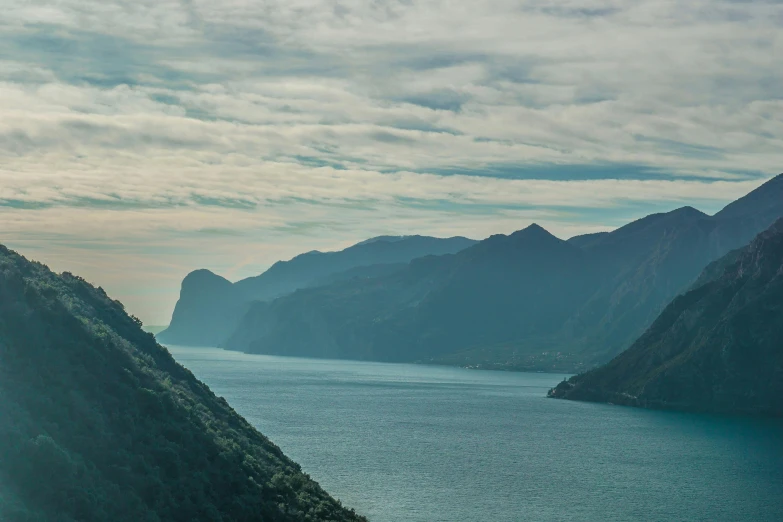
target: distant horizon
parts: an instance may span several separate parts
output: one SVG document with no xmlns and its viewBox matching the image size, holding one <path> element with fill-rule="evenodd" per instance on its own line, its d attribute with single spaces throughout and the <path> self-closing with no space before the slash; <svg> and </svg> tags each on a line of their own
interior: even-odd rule
<svg viewBox="0 0 783 522">
<path fill-rule="evenodd" d="M 308 250 L 337 250 L 372 236 L 411 234 L 481 238 L 515 231 L 535 221 L 562 238 L 615 228 L 637 217 L 690 204 L 710 214 L 783 170 L 779 55 L 781 19 L 777 3 L 614 1 L 545 5 L 535 0 L 478 1 L 458 8 L 435 1 L 327 2 L 320 0 L 208 3 L 102 1 L 90 0 L 29 5 L 1 0 L 0 44 L 7 50 L 0 65 L 0 227 L 3 243 L 60 271 L 73 271 L 106 288 L 144 321 L 157 325 L 172 312 L 182 278 L 194 268 L 207 267 L 233 280 L 257 274 L 275 262 Z"/>
<path fill-rule="evenodd" d="M 128 297 L 120 292 L 111 292 L 111 285 L 107 286 L 107 290 L 117 296 L 130 312 L 141 318 L 147 328 L 156 329 L 151 333 L 158 333 L 169 325 L 174 306 L 179 296 L 179 286 L 183 278 L 192 271 L 203 269 L 207 270 L 234 283 L 243 279 L 256 276 L 264 272 L 277 262 L 290 260 L 300 255 L 315 252 L 325 253 L 339 251 L 383 236 L 400 237 L 424 236 L 445 238 L 460 237 L 480 241 L 497 234 L 510 234 L 532 225 L 537 224 L 560 239 L 566 240 L 579 235 L 612 231 L 638 219 L 654 214 L 671 212 L 683 208 L 690 207 L 709 216 L 713 215 L 721 210 L 727 205 L 781 174 L 757 181 L 748 191 L 736 195 L 725 201 L 717 202 L 711 205 L 708 211 L 683 201 L 678 205 L 643 214 L 629 215 L 627 221 L 576 233 L 566 236 L 560 235 L 542 223 L 532 220 L 526 224 L 512 230 L 501 232 L 491 232 L 482 237 L 473 237 L 457 233 L 441 236 L 424 234 L 419 232 L 413 233 L 395 234 L 387 233 L 361 239 L 348 239 L 340 241 L 332 247 L 328 246 L 317 249 L 309 249 L 304 245 L 299 252 L 295 244 L 289 245 L 292 254 L 271 260 L 266 264 L 250 264 L 243 271 L 234 272 L 234 277 L 228 277 L 226 272 L 220 268 L 196 264 L 190 269 L 183 272 L 172 281 L 168 281 L 170 289 L 173 286 L 177 289 L 169 291 L 165 298 L 169 307 L 163 309 L 162 314 L 153 315 L 145 312 L 144 304 L 152 302 L 142 294 L 142 299 L 131 299 L 130 306 L 122 297 Z M 16 249 L 10 242 L 5 245 L 18 251 L 30 259 L 44 263 L 57 272 L 69 271 L 76 272 L 74 269 L 62 268 L 50 264 L 47 260 L 28 255 L 23 249 Z M 227 272 L 231 273 L 232 260 L 228 259 Z M 87 277 L 89 281 L 99 286 L 105 286 L 99 281 L 92 280 Z"/>
</svg>

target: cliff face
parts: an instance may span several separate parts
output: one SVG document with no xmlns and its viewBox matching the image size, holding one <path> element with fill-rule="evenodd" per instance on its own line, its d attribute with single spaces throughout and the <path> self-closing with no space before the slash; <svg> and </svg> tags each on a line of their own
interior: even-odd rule
<svg viewBox="0 0 783 522">
<path fill-rule="evenodd" d="M 367 240 L 337 252 L 309 252 L 275 264 L 262 274 L 233 283 L 207 270 L 197 270 L 186 276 L 182 283 L 180 297 L 176 305 L 169 327 L 157 336 L 162 342 L 173 344 L 215 346 L 224 343 L 236 328 L 253 302 L 268 301 L 301 289 L 321 286 L 339 281 L 348 281 L 355 278 L 389 274 L 399 269 L 412 260 L 424 256 L 454 253 L 473 245 L 475 241 L 462 237 L 438 238 L 422 236 L 384 236 Z"/>
<path fill-rule="evenodd" d="M 236 328 L 238 321 L 248 308 L 248 299 L 241 289 L 224 278 L 217 275 L 208 270 L 201 269 L 188 274 L 182 282 L 179 300 L 176 304 L 169 327 L 156 336 L 163 342 L 186 345 L 201 346 L 215 346 L 225 340 L 226 336 Z"/>
<path fill-rule="evenodd" d="M 55 273 L 0 246 L 0 521 L 181 521 L 204 520 L 243 521 L 362 520 L 322 490 L 276 447 L 184 368 L 151 335 L 142 331 L 138 320 L 126 314 L 121 304 L 74 275 Z"/>
<path fill-rule="evenodd" d="M 783 219 L 779 221 L 755 238 L 747 247 L 729 254 L 707 268 L 695 287 L 675 299 L 632 347 L 602 367 L 564 382 L 549 392 L 551 397 L 604 402 L 644 407 L 727 413 L 740 413 L 783 416 Z"/>
</svg>

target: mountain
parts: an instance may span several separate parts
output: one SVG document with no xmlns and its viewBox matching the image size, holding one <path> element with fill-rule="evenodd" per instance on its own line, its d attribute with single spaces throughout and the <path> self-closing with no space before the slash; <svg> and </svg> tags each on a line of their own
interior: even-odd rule
<svg viewBox="0 0 783 522">
<path fill-rule="evenodd" d="M 374 344 L 385 353 L 395 351 L 401 354 L 403 360 L 437 357 L 477 347 L 486 347 L 526 339 L 531 345 L 541 345 L 541 341 L 559 331 L 565 321 L 594 290 L 596 268 L 581 249 L 557 238 L 539 226 L 535 224 L 507 236 L 496 235 L 456 255 L 456 260 L 443 283 L 432 289 L 426 296 L 388 320 L 379 322 L 379 327 L 374 334 Z M 400 340 L 399 332 L 408 335 Z"/>
<path fill-rule="evenodd" d="M 240 319 L 253 301 L 267 301 L 302 288 L 313 287 L 359 276 L 363 273 L 353 271 L 365 266 L 364 275 L 386 274 L 396 264 L 405 263 L 422 256 L 455 253 L 476 243 L 472 240 L 461 237 L 443 239 L 416 235 L 412 236 L 383 236 L 367 240 L 337 252 L 322 252 L 314 251 L 299 255 L 290 260 L 276 263 L 261 275 L 233 283 L 207 270 L 197 270 L 186 276 L 182 283 L 180 298 L 175 307 L 170 326 L 157 336 L 160 341 L 172 344 L 215 346 L 225 341 L 238 324 Z"/>
<path fill-rule="evenodd" d="M 673 298 L 691 285 L 708 264 L 735 249 L 742 247 L 783 215 L 783 173 L 733 203 L 714 216 L 709 216 L 691 207 L 685 207 L 666 213 L 648 216 L 585 244 L 584 249 L 604 270 L 602 287 L 574 317 L 568 326 L 574 340 L 568 344 L 572 349 L 594 356 L 585 362 L 589 365 L 605 362 L 629 346 L 642 333 Z"/>
<path fill-rule="evenodd" d="M 227 344 L 228 348 L 271 354 L 400 361 L 408 361 L 447 354 L 457 350 L 541 337 L 555 333 L 578 307 L 595 289 L 595 269 L 581 249 L 555 237 L 536 224 L 510 235 L 496 235 L 456 254 L 416 259 L 404 269 L 388 276 L 301 290 L 273 301 L 253 306 Z"/>
<path fill-rule="evenodd" d="M 724 253 L 718 243 L 735 248 L 743 244 L 723 238 L 724 224 L 688 206 L 666 213 L 651 215 L 625 226 L 584 245 L 583 249 L 601 269 L 601 284 L 597 290 L 571 319 L 567 327 L 573 340 L 567 344 L 575 350 L 592 354 L 592 362 L 607 360 L 630 344 L 646 328 L 669 301 L 694 280 L 707 264 Z"/>
<path fill-rule="evenodd" d="M 201 269 L 192 272 L 185 277 L 181 285 L 180 297 L 175 307 L 169 326 L 156 336 L 161 342 L 188 345 L 216 345 L 224 339 L 228 332 L 233 331 L 237 324 L 237 318 L 242 316 L 248 309 L 250 299 L 240 287 L 206 269 Z"/>
<path fill-rule="evenodd" d="M 783 416 L 783 218 L 742 249 L 729 254 L 706 269 L 697 286 L 675 299 L 631 348 L 600 368 L 563 382 L 550 392 L 551 397 L 604 402 L 645 407 L 721 413 L 735 413 Z"/>
<path fill-rule="evenodd" d="M 76 276 L 67 273 L 59 275 L 0 246 L 0 521 L 143 521 L 147 522 L 207 520 L 222 521 L 353 521 L 364 520 L 329 496 L 279 449 L 173 359 L 151 334 L 143 332 L 138 320 L 126 314 L 121 304 Z"/>
<path fill-rule="evenodd" d="M 783 214 L 783 174 L 727 207 L 726 212 L 710 216 L 690 207 L 648 216 L 613 231 L 561 241 L 536 225 L 508 236 L 496 235 L 453 255 L 420 260 L 391 275 L 360 279 L 295 292 L 268 303 L 250 308 L 226 344 L 227 348 L 257 353 L 404 361 L 422 361 L 488 368 L 576 372 L 604 363 L 631 345 L 675 296 L 691 285 L 710 262 L 746 243 Z"/>
</svg>

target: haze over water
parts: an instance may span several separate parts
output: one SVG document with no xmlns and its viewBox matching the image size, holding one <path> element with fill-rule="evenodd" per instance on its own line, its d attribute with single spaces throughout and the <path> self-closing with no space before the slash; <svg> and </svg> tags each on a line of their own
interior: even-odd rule
<svg viewBox="0 0 783 522">
<path fill-rule="evenodd" d="M 408 521 L 425 522 L 634 520 L 783 521 L 783 422 L 650 411 L 604 405 L 545 399 L 545 391 L 563 379 L 564 375 L 473 371 L 460 368 L 287 358 L 241 354 L 218 349 L 170 346 L 175 358 L 228 402 L 334 496 L 375 522 Z"/>
</svg>

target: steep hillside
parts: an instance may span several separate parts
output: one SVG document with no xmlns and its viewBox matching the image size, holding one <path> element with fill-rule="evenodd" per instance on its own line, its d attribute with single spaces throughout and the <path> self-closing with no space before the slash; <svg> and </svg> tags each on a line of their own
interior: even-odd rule
<svg viewBox="0 0 783 522">
<path fill-rule="evenodd" d="M 215 345 L 225 339 L 226 335 L 236 328 L 239 319 L 249 308 L 249 300 L 237 286 L 208 270 L 203 269 L 190 272 L 181 283 L 180 297 L 177 303 L 169 327 L 156 335 L 160 341 L 186 345 L 204 346 Z"/>
<path fill-rule="evenodd" d="M 397 264 L 406 264 L 417 257 L 455 253 L 476 243 L 472 240 L 461 237 L 442 239 L 423 236 L 384 236 L 364 241 L 339 252 L 310 252 L 276 263 L 261 275 L 232 283 L 206 270 L 196 270 L 183 279 L 180 298 L 176 305 L 169 327 L 157 336 L 162 343 L 213 346 L 225 341 L 237 326 L 244 313 L 253 301 L 267 301 L 300 289 L 371 275 L 384 275 L 392 272 Z M 360 267 L 366 270 L 356 272 Z"/>
<path fill-rule="evenodd" d="M 692 282 L 708 263 L 723 253 L 715 248 L 713 237 L 721 235 L 721 225 L 710 217 L 690 207 L 684 207 L 668 213 L 652 215 L 620 228 L 585 246 L 584 251 L 602 270 L 600 287 L 571 319 L 568 325 L 572 349 L 591 354 L 595 361 L 606 360 L 628 346 L 654 319 L 661 310 L 675 295 Z"/>
<path fill-rule="evenodd" d="M 783 416 L 783 219 L 759 235 L 750 245 L 716 262 L 705 271 L 699 285 L 674 300 L 635 344 L 605 366 L 562 383 L 549 392 L 552 397 L 580 400 L 608 402 L 635 406 L 713 412 Z"/>
<path fill-rule="evenodd" d="M 585 251 L 604 269 L 605 282 L 573 319 L 569 326 L 575 339 L 571 345 L 584 353 L 595 355 L 589 363 L 604 362 L 629 346 L 642 333 L 673 298 L 691 285 L 708 264 L 733 250 L 743 246 L 783 215 L 783 175 L 779 175 L 756 190 L 734 202 L 713 217 L 688 206 L 668 213 L 649 216 L 603 236 L 584 246 Z"/>
<path fill-rule="evenodd" d="M 152 521 L 345 521 L 362 519 L 330 497 L 275 446 L 172 358 L 136 320 L 125 313 L 121 304 L 74 275 L 58 275 L 0 246 L 0 521 Z"/>
</svg>

